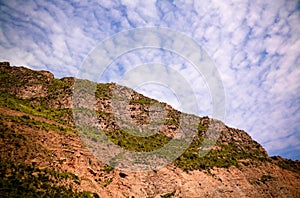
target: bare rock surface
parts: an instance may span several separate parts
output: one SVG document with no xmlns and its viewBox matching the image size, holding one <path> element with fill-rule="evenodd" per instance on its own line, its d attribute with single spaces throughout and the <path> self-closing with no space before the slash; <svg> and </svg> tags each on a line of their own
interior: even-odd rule
<svg viewBox="0 0 300 198">
<path fill-rule="evenodd" d="M 56 79 L 49 71 L 34 71 L 24 67 L 11 67 L 6 61 L 0 64 L 1 77 L 0 82 L 1 99 L 0 106 L 1 133 L 0 144 L 0 160 L 2 164 L 22 164 L 42 170 L 49 170 L 71 174 L 73 178 L 63 182 L 57 179 L 57 185 L 70 185 L 79 192 L 89 191 L 100 197 L 218 197 L 300 197 L 300 162 L 277 157 L 269 157 L 265 149 L 245 132 L 241 130 L 228 127 L 223 122 L 206 117 L 199 117 L 182 113 L 168 105 L 146 97 L 128 88 L 114 84 L 95 84 L 94 94 L 79 92 L 77 100 L 72 100 L 75 78 L 69 78 Z M 143 171 L 131 171 L 118 169 L 112 167 L 121 151 L 102 143 L 107 140 L 123 149 L 139 152 L 148 152 L 159 148 L 172 139 L 185 139 L 193 138 L 188 149 L 177 159 L 158 169 Z M 108 165 L 95 156 L 95 150 L 100 153 L 106 149 L 110 150 L 106 157 L 112 159 Z M 93 128 L 99 130 L 106 134 L 105 138 L 97 133 L 92 133 Z M 199 152 L 205 152 L 208 148 L 206 155 L 202 157 L 198 156 Z M 136 129 L 140 129 L 140 134 L 130 134 Z M 9 174 L 3 174 L 3 179 L 9 178 Z M 149 138 L 144 131 L 153 133 Z M 75 110 L 84 112 L 80 114 L 73 113 Z M 208 145 L 209 141 L 215 140 L 212 145 Z M 154 144 L 148 144 L 145 138 Z M 93 104 L 87 104 L 92 100 Z M 91 127 L 83 129 L 79 127 Z M 35 175 L 38 173 L 29 173 Z"/>
</svg>

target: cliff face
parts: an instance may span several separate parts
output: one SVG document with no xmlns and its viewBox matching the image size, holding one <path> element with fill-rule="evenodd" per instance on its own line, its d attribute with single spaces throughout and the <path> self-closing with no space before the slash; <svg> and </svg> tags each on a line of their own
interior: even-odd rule
<svg viewBox="0 0 300 198">
<path fill-rule="evenodd" d="M 93 107 L 96 117 L 97 124 L 104 132 L 111 142 L 124 150 L 146 153 L 161 148 L 170 141 L 186 134 L 187 129 L 194 130 L 188 148 L 178 157 L 166 166 L 159 169 L 141 172 L 122 170 L 112 167 L 123 163 L 122 159 L 118 161 L 116 157 L 122 154 L 118 151 L 111 149 L 111 160 L 107 165 L 95 157 L 94 149 L 100 147 L 102 139 L 90 129 L 75 127 L 74 108 L 87 109 L 87 97 L 78 97 L 73 105 L 72 97 L 75 79 L 71 78 L 56 79 L 49 71 L 35 71 L 22 67 L 12 67 L 7 63 L 0 63 L 0 113 L 1 117 L 0 132 L 0 161 L 1 165 L 0 192 L 4 197 L 44 195 L 103 197 L 242 197 L 300 197 L 300 181 L 299 162 L 284 159 L 280 157 L 269 157 L 263 147 L 252 139 L 246 132 L 228 127 L 220 121 L 205 117 L 199 117 L 182 113 L 168 105 L 146 97 L 128 88 L 113 84 L 96 84 L 91 82 L 96 88 L 95 93 L 96 99 Z M 152 136 L 145 137 L 130 133 L 130 127 L 142 128 L 154 121 L 160 121 L 161 127 Z M 91 125 L 89 117 L 79 117 L 83 127 Z M 186 127 L 183 134 L 179 133 L 184 119 L 189 121 L 187 125 L 196 127 Z M 131 122 L 121 123 L 118 117 L 123 117 Z M 213 139 L 215 134 L 219 134 L 215 138 L 216 142 L 210 145 L 208 140 Z M 118 105 L 125 107 L 126 111 L 118 111 Z M 162 118 L 158 111 L 166 112 Z M 147 131 L 156 130 L 147 127 Z"/>
</svg>

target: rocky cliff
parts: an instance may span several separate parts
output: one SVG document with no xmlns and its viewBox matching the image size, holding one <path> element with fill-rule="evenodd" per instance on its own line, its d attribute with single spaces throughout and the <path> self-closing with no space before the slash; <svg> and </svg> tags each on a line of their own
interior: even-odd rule
<svg viewBox="0 0 300 198">
<path fill-rule="evenodd" d="M 99 84 L 69 77 L 57 80 L 49 71 L 34 71 L 24 67 L 13 67 L 4 61 L 0 66 L 0 147 L 1 151 L 0 158 L 1 167 L 0 188 L 0 194 L 4 197 L 38 197 L 42 196 L 75 197 L 257 197 L 300 197 L 300 168 L 299 161 L 286 160 L 280 157 L 269 157 L 265 149 L 245 132 L 241 130 L 230 128 L 220 121 L 205 117 L 199 117 L 182 113 L 168 105 L 146 97 L 128 88 L 113 83 Z M 123 168 L 129 166 L 127 158 L 132 157 L 121 153 L 127 151 L 142 153 L 148 153 L 162 148 L 170 142 L 175 142 L 171 150 L 176 153 L 177 148 L 184 148 L 181 153 L 164 166 L 145 171 L 139 171 Z M 88 126 L 94 125 L 101 129 L 111 143 L 118 146 L 121 150 L 111 148 L 105 157 L 111 159 L 104 163 L 97 155 L 103 147 L 103 137 Z M 92 90 L 94 101 L 92 107 L 87 106 L 89 98 L 80 92 L 74 100 L 74 88 L 79 85 L 92 85 L 96 89 Z M 159 158 L 151 158 L 152 165 L 169 157 L 159 154 Z M 137 129 L 145 129 L 153 135 L 136 134 Z M 160 128 L 150 127 L 145 127 L 154 122 L 159 124 Z M 188 142 L 187 147 L 183 147 L 180 138 Z M 146 166 L 150 161 L 136 164 Z M 93 117 L 88 117 L 90 110 L 94 113 Z M 78 111 L 84 112 L 83 117 L 76 113 Z"/>
</svg>

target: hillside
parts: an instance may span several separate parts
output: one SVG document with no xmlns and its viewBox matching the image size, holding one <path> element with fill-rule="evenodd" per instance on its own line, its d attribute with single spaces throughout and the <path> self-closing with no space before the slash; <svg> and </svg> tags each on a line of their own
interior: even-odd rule
<svg viewBox="0 0 300 198">
<path fill-rule="evenodd" d="M 2 197 L 158 197 L 300 197 L 300 162 L 278 157 L 270 157 L 262 146 L 251 138 L 247 133 L 241 130 L 228 127 L 220 121 L 205 117 L 199 117 L 182 113 L 168 105 L 146 97 L 128 88 L 113 83 L 99 84 L 70 77 L 56 79 L 49 71 L 34 71 L 24 67 L 13 67 L 4 61 L 0 66 L 0 147 L 1 151 L 0 160 L 1 165 L 0 190 Z M 146 153 L 162 148 L 168 143 L 174 140 L 172 152 L 183 145 L 176 139 L 183 138 L 190 144 L 179 157 L 174 154 L 175 158 L 166 166 L 156 169 L 145 171 L 136 171 L 117 167 L 129 167 L 131 155 L 122 156 L 122 152 L 111 148 L 106 157 L 110 159 L 107 164 L 95 157 L 105 145 L 103 136 L 95 132 L 93 127 L 94 121 L 88 117 L 91 109 L 95 112 L 97 125 L 103 131 L 110 142 L 127 151 Z M 84 83 L 77 85 L 95 85 L 95 102 L 93 108 L 87 105 L 88 98 L 79 90 L 77 99 L 72 100 L 75 81 Z M 141 128 L 154 121 L 161 125 L 159 131 L 155 131 L 151 128 L 147 128 L 153 135 L 147 135 L 130 133 L 134 127 Z M 149 158 L 150 162 L 161 163 L 157 161 L 169 160 L 168 156 L 159 155 L 159 160 L 155 158 Z M 130 123 L 121 123 L 117 117 L 130 118 Z M 118 111 L 118 106 L 125 106 L 126 112 Z M 148 167 L 147 162 L 136 163 L 140 166 Z M 160 117 L 159 110 L 166 113 L 163 119 Z M 76 114 L 80 110 L 84 114 Z M 79 118 L 75 115 L 84 115 Z"/>
</svg>

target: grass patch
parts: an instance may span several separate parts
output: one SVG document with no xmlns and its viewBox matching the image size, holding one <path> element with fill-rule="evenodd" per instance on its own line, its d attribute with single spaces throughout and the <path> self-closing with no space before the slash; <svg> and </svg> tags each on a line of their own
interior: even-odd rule
<svg viewBox="0 0 300 198">
<path fill-rule="evenodd" d="M 65 182 L 68 181 L 72 181 L 78 184 L 79 180 L 77 176 L 71 173 L 67 172 L 58 172 L 53 170 L 45 169 L 40 169 L 36 167 L 23 164 L 19 163 L 19 164 L 13 162 L 7 161 L 0 161 L 0 194 L 5 197 L 89 197 L 97 197 L 99 196 L 91 192 L 83 191 L 85 192 L 79 192 L 74 188 L 72 184 L 66 185 Z"/>
<path fill-rule="evenodd" d="M 234 142 L 230 142 L 226 145 L 218 143 L 216 144 L 220 149 L 217 150 L 215 149 L 210 150 L 207 154 L 201 157 L 198 152 L 204 152 L 200 149 L 204 147 L 205 142 L 203 136 L 198 136 L 198 138 L 195 138 L 189 147 L 180 157 L 175 160 L 175 165 L 186 171 L 197 170 L 201 170 L 210 169 L 214 167 L 229 168 L 227 167 L 233 166 L 240 167 L 239 161 L 244 159 L 248 159 L 258 161 L 264 161 L 266 158 L 261 158 L 259 154 L 254 155 L 250 153 L 241 151 L 238 147 Z"/>
<path fill-rule="evenodd" d="M 64 127 L 43 122 L 32 119 L 29 118 L 31 117 L 24 115 L 26 116 L 14 116 L 2 115 L 0 114 L 1 116 L 11 120 L 11 121 L 21 123 L 31 127 L 34 128 L 42 129 L 47 131 L 52 130 L 61 133 L 68 133 L 73 135 L 77 135 L 77 131 L 70 128 L 64 128 Z"/>
<path fill-rule="evenodd" d="M 141 152 L 148 152 L 161 148 L 171 140 L 171 138 L 164 135 L 160 133 L 157 133 L 153 135 L 146 137 L 140 137 L 132 135 L 124 130 L 119 129 L 111 132 L 109 131 L 104 131 L 105 133 L 112 142 L 121 147 L 127 150 Z"/>
<path fill-rule="evenodd" d="M 52 82 L 48 87 L 48 91 L 51 93 L 52 92 L 58 91 L 57 90 L 70 88 L 71 84 L 66 81 L 54 78 Z M 66 77 L 65 79 L 67 79 Z"/>
<path fill-rule="evenodd" d="M 62 118 L 67 117 L 72 117 L 72 110 L 70 109 L 60 109 L 48 108 L 42 105 L 40 106 L 35 106 L 31 104 L 30 105 L 30 100 L 22 99 L 16 97 L 6 92 L 7 91 L 0 90 L 0 105 L 8 108 L 29 114 L 39 117 L 45 118 L 66 125 L 67 125 L 71 126 Z"/>
<path fill-rule="evenodd" d="M 100 98 L 111 97 L 112 93 L 111 95 L 110 85 L 112 84 L 108 83 L 104 84 L 100 83 L 98 84 L 97 85 L 95 95 L 95 96 Z"/>
</svg>

